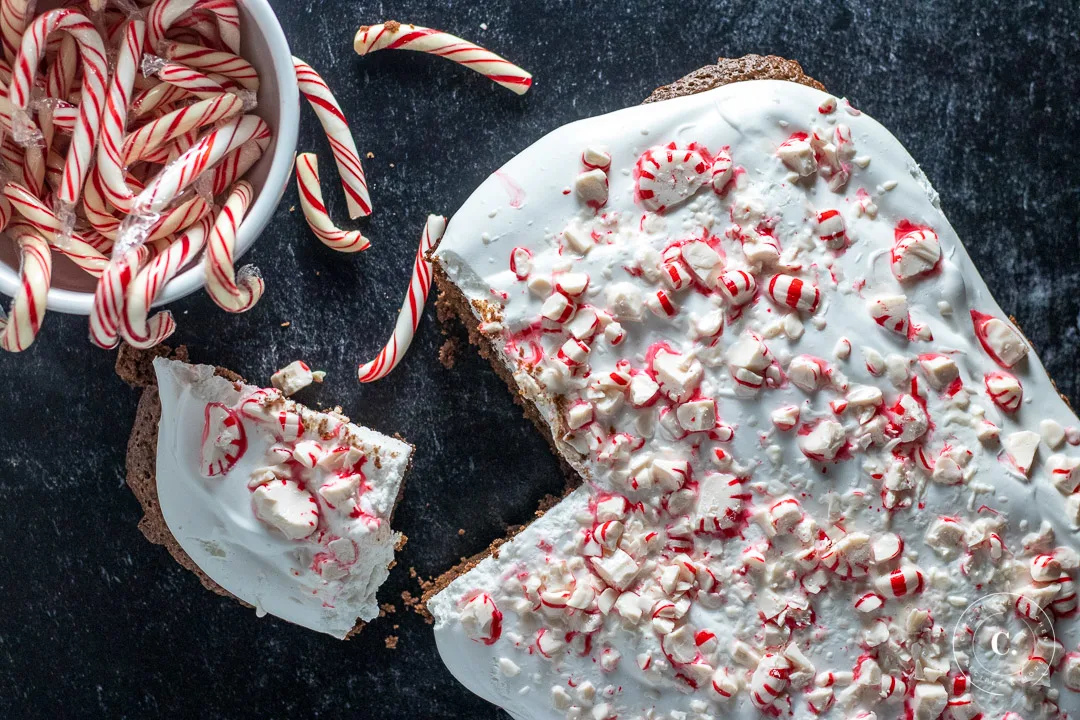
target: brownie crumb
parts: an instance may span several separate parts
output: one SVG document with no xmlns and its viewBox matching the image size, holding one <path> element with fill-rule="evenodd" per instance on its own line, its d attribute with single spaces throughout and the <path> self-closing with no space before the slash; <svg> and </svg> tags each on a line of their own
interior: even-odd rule
<svg viewBox="0 0 1080 720">
<path fill-rule="evenodd" d="M 380 605 L 380 617 L 384 617 L 387 615 L 396 613 L 397 609 L 395 605 L 391 603 L 385 603 Z"/>
<path fill-rule="evenodd" d="M 393 650 L 397 648 L 399 639 L 397 636 L 391 635 L 385 638 L 385 645 L 387 649 Z"/>
<path fill-rule="evenodd" d="M 458 530 L 458 535 L 460 536 L 464 536 L 466 533 L 465 529 L 462 528 Z"/>
<path fill-rule="evenodd" d="M 461 346 L 459 338 L 455 337 L 448 337 L 441 346 L 439 352 L 439 362 L 447 369 L 452 369 L 460 356 Z"/>
</svg>

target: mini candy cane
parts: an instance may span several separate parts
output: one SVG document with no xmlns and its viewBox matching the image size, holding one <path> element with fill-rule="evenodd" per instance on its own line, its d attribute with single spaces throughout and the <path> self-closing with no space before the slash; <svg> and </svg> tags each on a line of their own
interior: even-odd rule
<svg viewBox="0 0 1080 720">
<path fill-rule="evenodd" d="M 65 31 L 74 37 L 79 47 L 83 68 L 83 78 L 80 92 L 79 115 L 64 166 L 64 176 L 58 192 L 58 199 L 62 206 L 73 207 L 80 195 L 83 181 L 91 163 L 101 121 L 102 108 L 106 95 L 105 82 L 108 72 L 102 41 L 94 25 L 83 15 L 72 10 L 53 10 L 38 17 L 32 22 L 23 38 L 14 66 L 14 71 L 9 90 L 9 99 L 15 108 L 25 111 L 28 106 L 35 73 L 45 50 L 46 40 L 53 31 Z"/>
<path fill-rule="evenodd" d="M 371 203 L 365 177 L 351 131 L 338 103 L 322 78 L 304 61 L 293 56 L 293 63 L 301 93 L 306 97 L 317 116 L 329 140 L 344 190 L 351 220 L 371 214 Z"/>
<path fill-rule="evenodd" d="M 260 298 L 264 289 L 263 280 L 256 269 L 249 265 L 241 269 L 238 278 L 234 273 L 234 246 L 238 227 L 249 206 L 254 194 L 251 185 L 245 181 L 240 181 L 235 187 L 218 216 L 208 237 L 204 266 L 208 294 L 217 305 L 228 312 L 239 313 L 250 309 Z"/>
<path fill-rule="evenodd" d="M 234 54 L 240 52 L 239 13 L 235 0 L 155 0 L 148 13 L 148 26 L 147 45 L 151 51 L 156 51 L 164 40 L 167 31 L 192 9 L 210 12 L 214 15 L 219 35 L 224 45 Z"/>
<path fill-rule="evenodd" d="M 100 192 L 119 210 L 128 211 L 134 195 L 125 179 L 124 163 L 121 158 L 121 148 L 124 138 L 129 107 L 140 54 L 145 41 L 146 27 L 144 21 L 134 20 L 127 23 L 117 59 L 114 73 L 106 98 L 97 158 L 97 165 L 93 175 L 100 179 Z"/>
<path fill-rule="evenodd" d="M 213 97 L 217 94 L 226 92 L 226 88 L 208 75 L 202 72 L 178 63 L 168 62 L 157 72 L 157 77 L 170 86 L 181 89 L 201 99 L 208 99 Z"/>
<path fill-rule="evenodd" d="M 49 97 L 66 100 L 70 93 L 75 79 L 78 54 L 77 44 L 71 35 L 66 34 L 61 37 L 60 48 L 49 67 L 46 77 L 46 93 Z"/>
<path fill-rule="evenodd" d="M 347 231 L 337 228 L 332 222 L 324 205 L 319 180 L 317 157 L 311 153 L 301 153 L 296 160 L 296 171 L 298 190 L 304 215 L 313 233 L 327 246 L 340 252 L 357 252 L 365 250 L 371 245 L 359 230 Z"/>
<path fill-rule="evenodd" d="M 404 25 L 394 21 L 384 23 L 361 27 L 354 38 L 354 51 L 360 55 L 383 49 L 402 49 L 429 53 L 449 59 L 473 70 L 517 94 L 524 94 L 532 86 L 531 74 L 503 58 L 481 47 L 445 32 L 410 24 Z"/>
<path fill-rule="evenodd" d="M 259 87 L 259 78 L 251 64 L 237 55 L 228 52 L 211 50 L 200 46 L 170 41 L 163 44 L 163 54 L 166 59 L 209 73 L 219 74 L 234 80 L 247 90 L 257 91 Z"/>
<path fill-rule="evenodd" d="M 95 292 L 89 324 L 91 342 L 98 347 L 105 349 L 112 349 L 118 344 L 120 335 L 119 328 L 120 318 L 128 289 L 133 279 L 150 255 L 153 245 L 144 245 L 121 256 L 112 258 L 99 280 Z"/>
<path fill-rule="evenodd" d="M 211 13 L 215 19 L 220 39 L 227 49 L 234 54 L 240 54 L 240 34 L 239 11 L 235 0 L 201 0 L 196 9 Z"/>
<path fill-rule="evenodd" d="M 223 193 L 250 169 L 259 159 L 266 150 L 272 138 L 269 128 L 265 127 L 250 140 L 235 151 L 225 157 L 213 170 L 210 191 L 211 196 L 217 196 Z"/>
<path fill-rule="evenodd" d="M 108 261 L 107 257 L 88 243 L 78 233 L 73 233 L 70 239 L 62 246 L 56 243 L 56 238 L 61 229 L 61 222 L 53 212 L 24 186 L 9 181 L 2 189 L 3 194 L 24 218 L 49 241 L 50 247 L 68 257 L 82 269 L 95 277 L 99 277 Z"/>
<path fill-rule="evenodd" d="M 138 92 L 130 102 L 130 109 L 137 118 L 149 113 L 160 107 L 167 106 L 183 98 L 188 94 L 186 90 L 177 86 L 159 83 Z"/>
<path fill-rule="evenodd" d="M 175 330 L 175 320 L 170 312 L 163 311 L 148 319 L 148 311 L 166 284 L 190 261 L 202 250 L 212 221 L 209 216 L 204 218 L 171 244 L 140 271 L 131 282 L 121 316 L 120 330 L 123 337 L 133 347 L 147 349 L 163 341 Z"/>
<path fill-rule="evenodd" d="M 172 112 L 144 125 L 130 135 L 124 140 L 120 155 L 121 166 L 127 166 L 141 160 L 151 151 L 165 144 L 190 130 L 208 126 L 242 111 L 244 102 L 234 94 L 221 94 L 211 99 L 200 101 Z"/>
<path fill-rule="evenodd" d="M 2 37 L 3 55 L 6 62 L 11 63 L 16 57 L 27 25 L 29 20 L 31 0 L 0 0 L 0 33 Z"/>
<path fill-rule="evenodd" d="M 0 319 L 0 348 L 10 352 L 21 352 L 32 344 L 40 328 L 45 312 L 47 294 L 51 283 L 52 256 L 47 242 L 28 226 L 19 226 L 12 231 L 20 253 L 20 284 L 12 301 L 8 317 Z"/>
<path fill-rule="evenodd" d="M 360 366 L 358 370 L 359 382 L 366 383 L 380 379 L 392 371 L 401 360 L 411 343 L 425 304 L 431 284 L 431 266 L 425 255 L 441 240 L 446 226 L 446 217 L 429 215 L 424 230 L 416 255 L 412 277 L 391 338 L 374 360 Z"/>
</svg>

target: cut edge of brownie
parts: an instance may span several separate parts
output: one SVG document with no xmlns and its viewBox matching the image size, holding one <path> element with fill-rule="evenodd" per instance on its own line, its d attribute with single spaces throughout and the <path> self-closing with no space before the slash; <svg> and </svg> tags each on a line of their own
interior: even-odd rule
<svg viewBox="0 0 1080 720">
<path fill-rule="evenodd" d="M 580 475 L 560 454 L 548 424 L 534 402 L 521 391 L 512 373 L 502 362 L 492 340 L 480 331 L 480 324 L 467 297 L 450 279 L 434 253 L 437 246 L 428 254 L 432 261 L 434 280 L 438 290 L 436 305 L 438 319 L 445 328 L 455 323 L 465 327 L 469 340 L 507 386 L 516 402 L 545 438 L 559 462 L 567 481 L 567 489 L 561 497 L 547 496 L 541 501 L 532 523 L 583 483 Z M 739 58 L 719 58 L 716 64 L 701 68 L 668 85 L 656 89 L 642 103 L 650 103 L 700 93 L 728 84 L 751 80 L 779 80 L 793 82 L 825 91 L 824 85 L 805 74 L 799 62 L 776 56 L 747 55 Z M 421 597 L 423 605 L 461 576 L 490 556 L 498 557 L 498 549 L 526 528 L 526 524 L 509 527 L 505 535 L 495 540 L 483 551 L 463 560 L 431 581 Z"/>
<path fill-rule="evenodd" d="M 182 345 L 175 350 L 162 344 L 148 350 L 139 350 L 125 344 L 120 347 L 115 366 L 117 375 L 132 387 L 141 391 L 133 427 L 129 438 L 125 465 L 126 483 L 138 501 L 144 514 L 137 527 L 152 544 L 164 546 L 177 563 L 197 576 L 203 587 L 221 596 L 228 597 L 249 608 L 254 607 L 222 587 L 207 575 L 184 550 L 169 529 L 162 512 L 158 496 L 156 481 L 157 436 L 161 413 L 161 407 L 153 361 L 160 357 L 189 363 L 187 348 Z M 407 477 L 412 467 L 416 448 L 396 434 L 394 438 L 408 445 L 413 451 L 406 466 L 390 518 L 391 522 L 403 495 Z M 235 372 L 219 366 L 215 368 L 215 374 L 232 382 L 245 383 L 244 379 Z M 344 636 L 346 640 L 358 634 L 367 623 L 357 618 L 356 625 Z M 395 546 L 395 554 L 403 549 L 408 539 L 402 532 Z M 396 556 L 387 569 L 392 569 L 397 563 Z"/>
</svg>

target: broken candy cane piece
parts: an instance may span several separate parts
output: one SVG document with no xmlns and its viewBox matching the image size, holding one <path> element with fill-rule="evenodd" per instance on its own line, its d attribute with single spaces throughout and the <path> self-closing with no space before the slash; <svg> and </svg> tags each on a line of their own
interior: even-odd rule
<svg viewBox="0 0 1080 720">
<path fill-rule="evenodd" d="M 798 445 L 802 453 L 812 460 L 819 462 L 835 461 L 847 442 L 843 426 L 833 420 L 823 420 L 812 426 L 804 425 L 800 432 L 798 440 Z"/>
<path fill-rule="evenodd" d="M 818 237 L 827 248 L 833 250 L 840 250 L 848 244 L 844 219 L 839 210 L 833 209 L 827 209 L 817 213 L 816 222 L 816 232 Z"/>
<path fill-rule="evenodd" d="M 1003 320 L 971 309 L 970 313 L 972 320 L 975 334 L 986 353 L 999 365 L 1005 368 L 1011 368 L 1021 361 L 1028 353 L 1029 347 L 1017 330 Z"/>
<path fill-rule="evenodd" d="M 330 218 L 322 196 L 319 177 L 318 159 L 313 153 L 300 153 L 296 159 L 296 176 L 299 195 L 303 212 L 309 226 L 318 239 L 333 250 L 350 253 L 365 250 L 370 246 L 369 240 L 358 230 L 347 231 L 338 228 Z"/>
<path fill-rule="evenodd" d="M 252 500 L 257 518 L 277 529 L 289 539 L 298 540 L 310 535 L 317 529 L 319 518 L 319 509 L 313 496 L 293 480 L 279 479 L 259 486 L 253 493 Z"/>
<path fill-rule="evenodd" d="M 752 300 L 757 289 L 757 284 L 754 276 L 744 270 L 737 270 L 724 273 L 720 276 L 717 287 L 723 298 L 734 307 L 739 307 Z"/>
<path fill-rule="evenodd" d="M 578 174 L 574 182 L 575 193 L 577 198 L 593 209 L 599 209 L 607 203 L 608 197 L 608 177 L 604 170 L 592 169 Z"/>
<path fill-rule="evenodd" d="M 502 614 L 495 602 L 488 593 L 480 593 L 469 600 L 461 610 L 459 620 L 465 632 L 473 641 L 488 645 L 492 645 L 500 638 L 502 630 Z"/>
<path fill-rule="evenodd" d="M 1018 431 L 1005 436 L 1002 441 L 1002 445 L 1009 459 L 1013 465 L 1025 478 L 1030 476 L 1031 469 L 1041 437 L 1036 433 L 1031 431 Z"/>
<path fill-rule="evenodd" d="M 984 380 L 987 393 L 993 402 L 1006 413 L 1013 413 L 1019 408 L 1023 398 L 1023 388 L 1018 378 L 1008 373 L 996 371 L 985 375 Z"/>
<path fill-rule="evenodd" d="M 314 379 L 312 372 L 307 364 L 299 360 L 293 362 L 271 375 L 271 384 L 282 391 L 282 395 L 289 396 L 310 385 Z"/>
<path fill-rule="evenodd" d="M 511 251 L 510 262 L 510 269 L 519 280 L 525 280 L 530 274 L 532 267 L 532 254 L 526 247 L 516 247 Z"/>
<path fill-rule="evenodd" d="M 420 51 L 447 58 L 483 75 L 498 84 L 520 95 L 528 91 L 532 83 L 531 74 L 498 55 L 479 46 L 448 33 L 416 25 L 388 21 L 374 25 L 361 27 L 356 34 L 353 45 L 355 52 L 360 55 L 384 49 Z"/>
<path fill-rule="evenodd" d="M 792 405 L 787 405 L 774 410 L 771 414 L 771 419 L 775 427 L 782 431 L 787 431 L 793 429 L 798 423 L 800 415 L 800 410 L 798 406 Z"/>
<path fill-rule="evenodd" d="M 611 156 L 609 152 L 601 148 L 589 146 L 583 152 L 581 158 L 583 167 L 588 170 L 598 169 L 606 173 L 610 169 L 611 163 Z"/>
<path fill-rule="evenodd" d="M 238 462 L 247 449 L 246 431 L 237 412 L 219 402 L 208 403 L 205 407 L 200 456 L 200 469 L 204 477 L 212 477 L 224 475 Z"/>
<path fill-rule="evenodd" d="M 804 132 L 796 132 L 780 145 L 777 151 L 777 156 L 787 168 L 801 177 L 806 177 L 814 173 L 817 169 L 817 164 L 808 134 Z"/>
<path fill-rule="evenodd" d="M 35 232 L 27 227 L 16 231 L 9 229 L 9 233 L 16 237 L 16 245 L 21 255 L 19 285 L 11 303 L 9 315 L 4 318 L 0 312 L 0 347 L 9 352 L 21 352 L 31 345 L 39 332 L 45 313 L 47 295 L 51 285 L 52 269 L 52 255 L 47 242 Z"/>
<path fill-rule="evenodd" d="M 665 146 L 658 146 L 648 149 L 638 158 L 633 171 L 636 182 L 635 199 L 647 210 L 660 213 L 692 197 L 707 180 L 711 166 L 711 160 L 693 143 L 683 146 L 673 142 Z"/>
<path fill-rule="evenodd" d="M 762 657 L 750 679 L 749 690 L 752 702 L 760 711 L 772 707 L 775 701 L 787 690 L 792 669 L 791 662 L 782 655 L 768 653 Z"/>
<path fill-rule="evenodd" d="M 922 592 L 924 584 L 924 575 L 918 567 L 909 563 L 905 563 L 900 567 L 887 574 L 875 579 L 875 585 L 878 591 L 888 597 L 899 598 Z"/>
<path fill-rule="evenodd" d="M 879 325 L 906 338 L 909 334 L 910 324 L 907 298 L 903 295 L 882 295 L 871 300 L 868 306 L 871 317 Z"/>
<path fill-rule="evenodd" d="M 384 377 L 395 368 L 401 360 L 411 343 L 422 314 L 431 285 L 431 266 L 426 256 L 442 237 L 446 227 L 446 217 L 429 214 L 415 258 L 412 277 L 392 334 L 390 339 L 374 360 L 360 366 L 358 370 L 359 381 L 363 383 L 370 382 Z"/>
<path fill-rule="evenodd" d="M 724 473 L 710 473 L 699 482 L 697 508 L 695 512 L 695 527 L 698 532 L 711 533 L 728 531 L 739 525 L 743 516 L 744 503 L 750 499 L 750 495 L 745 488 L 745 479 Z"/>
<path fill-rule="evenodd" d="M 723 148 L 713 159 L 712 166 L 711 183 L 714 191 L 719 194 L 722 194 L 732 176 L 732 159 L 727 148 Z"/>
<path fill-rule="evenodd" d="M 767 285 L 767 291 L 769 296 L 776 304 L 809 313 L 816 312 L 820 299 L 820 293 L 817 287 L 810 283 L 786 274 L 779 274 L 771 277 Z"/>
<path fill-rule="evenodd" d="M 920 228 L 908 232 L 899 237 L 891 252 L 891 267 L 893 275 L 902 282 L 930 273 L 937 268 L 941 258 L 940 242 L 936 233 L 932 229 Z"/>
<path fill-rule="evenodd" d="M 1064 495 L 1070 495 L 1080 488 L 1080 458 L 1067 456 L 1062 454 L 1054 454 L 1049 457 L 1046 464 L 1052 484 Z"/>
</svg>

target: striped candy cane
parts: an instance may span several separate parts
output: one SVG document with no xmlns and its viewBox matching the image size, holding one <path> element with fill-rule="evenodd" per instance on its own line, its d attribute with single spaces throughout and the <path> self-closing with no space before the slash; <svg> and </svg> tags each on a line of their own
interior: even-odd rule
<svg viewBox="0 0 1080 720">
<path fill-rule="evenodd" d="M 357 252 L 365 250 L 370 246 L 370 241 L 357 230 L 347 231 L 337 228 L 331 220 L 324 204 L 319 181 L 317 157 L 311 153 L 301 153 L 296 160 L 296 174 L 299 195 L 305 218 L 314 234 L 327 246 L 340 252 Z"/>
<path fill-rule="evenodd" d="M 145 42 L 146 27 L 144 21 L 134 20 L 127 23 L 117 58 L 115 70 L 106 98 L 102 123 L 101 140 L 97 154 L 97 164 L 92 176 L 91 183 L 97 178 L 101 193 L 119 210 L 126 211 L 130 209 L 134 195 L 125 178 L 125 164 L 121 158 L 121 149 L 124 138 L 131 96 L 142 48 Z"/>
<path fill-rule="evenodd" d="M 70 95 L 76 74 L 78 55 L 77 44 L 71 35 L 66 34 L 61 37 L 60 48 L 49 67 L 46 76 L 46 95 L 53 98 L 64 100 Z"/>
<path fill-rule="evenodd" d="M 239 12 L 235 0 L 200 0 L 193 13 L 178 20 L 173 27 L 193 29 L 202 39 L 219 41 L 224 48 L 235 54 L 240 54 Z"/>
<path fill-rule="evenodd" d="M 430 289 L 432 268 L 425 255 L 441 240 L 446 226 L 446 217 L 429 215 L 424 230 L 416 255 L 412 277 L 393 332 L 390 339 L 374 360 L 360 366 L 358 370 L 359 381 L 363 383 L 371 382 L 384 377 L 394 369 L 408 350 L 419 322 Z"/>
<path fill-rule="evenodd" d="M 83 182 L 90 165 L 98 135 L 106 93 L 105 83 L 108 71 L 103 45 L 96 28 L 85 16 L 72 10 L 63 9 L 46 12 L 32 22 L 23 38 L 13 69 L 13 75 L 9 90 L 9 99 L 16 110 L 27 110 L 37 66 L 44 54 L 48 36 L 55 31 L 64 31 L 74 37 L 79 47 L 83 70 L 78 119 L 65 162 L 63 179 L 58 192 L 59 203 L 72 208 L 80 196 Z"/>
<path fill-rule="evenodd" d="M 225 87 L 205 73 L 178 63 L 168 62 L 158 71 L 157 76 L 162 82 L 196 96 L 201 99 L 208 99 L 227 91 Z"/>
<path fill-rule="evenodd" d="M 361 27 L 354 38 L 354 51 L 360 55 L 384 49 L 395 49 L 419 51 L 443 57 L 465 66 L 520 95 L 528 91 L 532 83 L 531 74 L 503 58 L 479 46 L 445 32 L 414 25 L 389 21 L 385 23 Z"/>
<path fill-rule="evenodd" d="M 264 283 L 256 268 L 250 265 L 241 268 L 238 277 L 234 271 L 234 247 L 238 228 L 252 200 L 254 192 L 249 182 L 241 181 L 236 185 L 218 216 L 208 237 L 204 265 L 207 292 L 217 305 L 228 312 L 237 313 L 246 311 L 258 302 L 264 290 Z"/>
<path fill-rule="evenodd" d="M 240 178 L 258 161 L 269 145 L 272 135 L 268 127 L 264 127 L 263 131 L 257 134 L 250 140 L 235 151 L 227 155 L 213 170 L 211 181 L 210 194 L 215 197 L 222 194 Z"/>
<path fill-rule="evenodd" d="M 31 0 L 0 0 L 0 33 L 2 37 L 3 55 L 6 62 L 11 63 L 16 57 L 27 25 L 29 20 Z"/>
<path fill-rule="evenodd" d="M 149 114 L 160 107 L 166 107 L 188 95 L 187 91 L 182 88 L 168 84 L 158 83 L 150 87 L 139 91 L 130 102 L 130 109 L 136 118 Z"/>
<path fill-rule="evenodd" d="M 155 0 L 148 12 L 148 26 L 147 47 L 152 52 L 156 52 L 164 40 L 169 29 L 175 25 L 179 27 L 191 27 L 193 21 L 186 18 L 192 11 L 211 13 L 216 21 L 218 35 L 225 47 L 234 54 L 240 53 L 239 12 L 234 0 Z"/>
<path fill-rule="evenodd" d="M 83 270 L 94 277 L 99 277 L 109 259 L 89 243 L 78 233 L 74 233 L 62 244 L 57 241 L 57 236 L 61 233 L 62 225 L 56 214 L 24 186 L 9 181 L 1 191 L 15 210 L 48 241 L 51 248 L 61 253 L 70 259 Z"/>
<path fill-rule="evenodd" d="M 345 194 L 351 219 L 371 215 L 371 202 L 364 173 L 351 131 L 338 103 L 322 78 L 304 61 L 293 56 L 293 63 L 301 93 L 306 97 L 317 116 L 329 140 Z"/>
<path fill-rule="evenodd" d="M 121 166 L 131 165 L 143 159 L 147 154 L 189 131 L 210 125 L 241 112 L 243 108 L 243 101 L 234 94 L 221 94 L 211 99 L 199 101 L 193 104 L 169 113 L 144 125 L 124 139 L 120 155 Z"/>
<path fill-rule="evenodd" d="M 203 249 L 212 220 L 208 215 L 172 243 L 138 272 L 130 284 L 121 314 L 120 330 L 123 337 L 133 347 L 147 349 L 163 341 L 175 330 L 175 321 L 170 311 L 162 311 L 148 319 L 149 309 L 167 283 Z"/>
<path fill-rule="evenodd" d="M 169 41 L 163 44 L 163 56 L 168 60 L 210 73 L 218 74 L 234 80 L 244 88 L 256 92 L 259 87 L 259 78 L 251 64 L 237 55 L 229 52 L 213 50 L 199 46 L 173 41 Z"/>
<path fill-rule="evenodd" d="M 11 230 L 20 253 L 20 284 L 12 301 L 8 317 L 0 319 L 0 348 L 10 352 L 21 352 L 30 346 L 38 333 L 44 317 L 48 291 L 51 284 L 52 256 L 47 242 L 28 226 L 20 224 Z"/>
<path fill-rule="evenodd" d="M 119 342 L 119 324 L 127 291 L 132 281 L 151 254 L 154 245 L 148 243 L 111 260 L 97 283 L 89 323 L 91 342 L 98 347 L 105 349 L 113 349 Z"/>
</svg>

